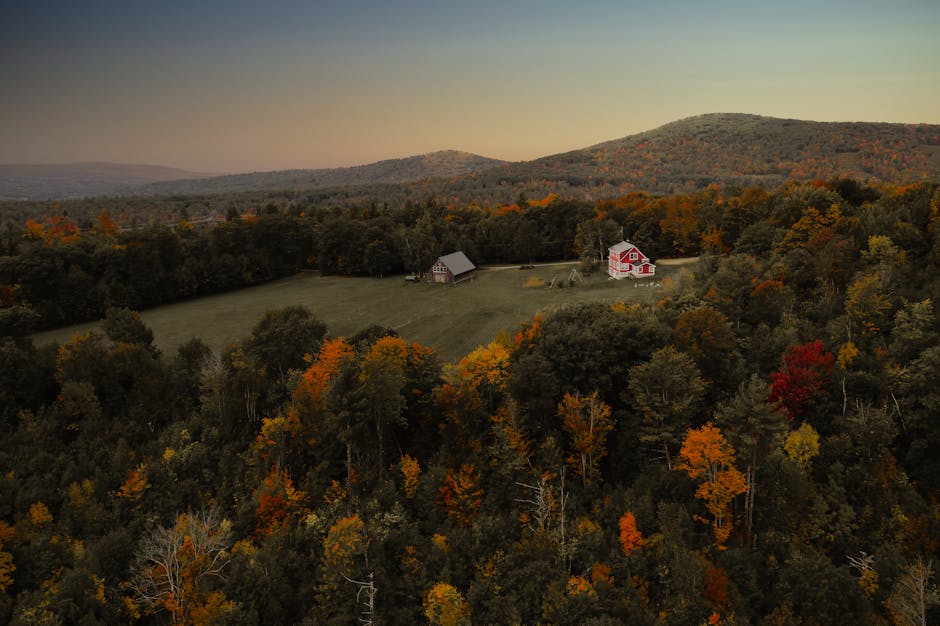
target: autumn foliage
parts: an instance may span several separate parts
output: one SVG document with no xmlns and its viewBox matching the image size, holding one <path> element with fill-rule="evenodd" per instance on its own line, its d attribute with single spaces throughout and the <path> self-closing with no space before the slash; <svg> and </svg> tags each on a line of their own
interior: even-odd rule
<svg viewBox="0 0 940 626">
<path fill-rule="evenodd" d="M 438 626 L 456 626 L 468 620 L 470 616 L 470 605 L 461 593 L 451 583 L 437 582 L 425 594 L 423 603 L 425 616 L 430 624 Z"/>
<path fill-rule="evenodd" d="M 489 345 L 475 349 L 458 363 L 457 370 L 463 378 L 476 388 L 486 385 L 498 388 L 504 384 L 508 376 L 510 354 L 508 349 L 501 342 L 493 341 Z"/>
<path fill-rule="evenodd" d="M 457 470 L 448 470 L 443 486 L 439 490 L 444 506 L 450 519 L 457 525 L 467 527 L 471 526 L 482 504 L 482 499 L 484 491 L 480 484 L 480 474 L 472 465 L 464 464 Z"/>
<path fill-rule="evenodd" d="M 392 368 L 400 375 L 404 376 L 404 371 L 409 359 L 409 346 L 405 341 L 398 337 L 390 336 L 385 336 L 375 341 L 363 358 L 362 363 L 363 370 L 367 370 L 370 364 L 376 363 L 380 363 Z"/>
<path fill-rule="evenodd" d="M 262 484 L 255 494 L 257 499 L 255 537 L 262 537 L 289 529 L 292 517 L 302 511 L 302 505 L 306 498 L 306 494 L 294 487 L 293 482 L 286 471 L 276 467 L 271 467 Z"/>
<path fill-rule="evenodd" d="M 784 357 L 784 363 L 782 369 L 771 374 L 772 383 L 768 401 L 775 404 L 786 413 L 789 419 L 802 418 L 808 404 L 819 395 L 826 393 L 825 387 L 831 373 L 834 359 L 833 355 L 825 350 L 821 341 L 817 340 L 805 344 L 792 346 Z"/>
<path fill-rule="evenodd" d="M 330 527 L 323 541 L 324 561 L 332 568 L 340 566 L 363 548 L 365 540 L 363 520 L 357 515 L 353 515 L 341 518 Z"/>
<path fill-rule="evenodd" d="M 14 528 L 10 526 L 5 522 L 0 519 L 0 594 L 4 594 L 6 591 L 14 582 L 13 575 L 16 570 L 12 554 L 4 550 L 5 545 L 15 534 Z"/>
<path fill-rule="evenodd" d="M 599 395 L 596 391 L 587 396 L 567 392 L 558 406 L 558 414 L 562 419 L 563 430 L 569 435 L 571 452 L 566 458 L 567 462 L 582 479 L 585 484 L 590 483 L 599 472 L 600 461 L 607 453 L 606 440 L 607 436 L 614 426 L 610 407 L 600 399 Z"/>
<path fill-rule="evenodd" d="M 173 527 L 156 529 L 143 542 L 139 551 L 135 579 L 131 582 L 137 598 L 151 612 L 166 610 L 175 624 L 198 625 L 211 624 L 233 608 L 234 603 L 226 599 L 225 594 L 214 587 L 230 557 L 228 550 L 231 544 L 229 521 L 219 518 L 214 511 L 195 514 L 181 514 Z M 135 611 L 134 606 L 128 606 L 130 613 Z"/>
<path fill-rule="evenodd" d="M 730 505 L 734 498 L 747 490 L 746 480 L 743 474 L 734 467 L 735 457 L 735 450 L 718 429 L 709 422 L 698 429 L 690 429 L 682 445 L 680 452 L 680 462 L 677 469 L 686 471 L 692 479 L 699 481 L 699 486 L 696 491 L 696 497 L 702 500 L 711 516 L 710 520 L 718 547 L 722 549 L 731 531 L 732 522 Z"/>
<path fill-rule="evenodd" d="M 402 488 L 407 498 L 414 498 L 418 487 L 421 470 L 418 460 L 408 454 L 404 454 L 401 459 Z"/>
<path fill-rule="evenodd" d="M 343 337 L 324 341 L 315 362 L 305 371 L 293 393 L 293 399 L 299 416 L 308 418 L 323 410 L 324 395 L 331 380 L 339 370 L 344 359 L 353 357 L 355 351 Z"/>
<path fill-rule="evenodd" d="M 29 239 L 44 241 L 48 245 L 52 246 L 58 243 L 70 243 L 78 240 L 80 236 L 79 228 L 69 217 L 52 215 L 40 222 L 30 219 L 25 220 L 25 236 Z"/>
<path fill-rule="evenodd" d="M 715 607 L 723 610 L 727 607 L 728 601 L 728 580 L 727 571 L 721 567 L 709 566 L 705 574 L 705 578 L 703 588 L 703 596 Z"/>
<path fill-rule="evenodd" d="M 621 517 L 619 521 L 619 540 L 624 554 L 629 554 L 643 545 L 644 541 L 643 537 L 636 525 L 635 517 L 632 512 L 627 511 Z"/>
<path fill-rule="evenodd" d="M 381 327 L 365 328 L 351 339 L 297 341 L 288 323 L 213 353 L 215 342 L 155 350 L 91 330 L 56 349 L 17 335 L 0 338 L 0 493 L 0 623 L 275 624 L 315 623 L 458 624 L 882 624 L 905 616 L 919 590 L 933 597 L 940 544 L 938 425 L 940 355 L 935 278 L 940 266 L 940 184 L 890 192 L 878 183 L 860 183 L 854 201 L 823 181 L 771 193 L 715 189 L 668 201 L 638 194 L 607 202 L 527 202 L 500 224 L 453 207 L 340 207 L 323 213 L 302 193 L 289 216 L 258 204 L 257 220 L 239 220 L 262 196 L 233 199 L 232 219 L 214 229 L 110 228 L 84 215 L 85 230 L 73 245 L 11 235 L 3 239 L 2 323 L 47 299 L 64 310 L 99 295 L 111 302 L 134 298 L 178 277 L 159 265 L 183 258 L 194 290 L 226 288 L 221 273 L 263 272 L 256 259 L 282 252 L 312 266 L 308 240 L 325 243 L 320 227 L 344 221 L 343 240 L 355 241 L 359 224 L 373 253 L 403 254 L 421 246 L 463 244 L 489 264 L 514 245 L 516 223 L 538 223 L 545 246 L 581 231 L 591 255 L 621 231 L 661 259 L 687 247 L 732 251 L 702 256 L 694 273 L 662 262 L 663 274 L 677 279 L 645 290 L 603 279 L 541 295 L 566 301 L 459 360 L 458 340 L 442 343 L 442 357 Z M 445 291 L 383 279 L 400 297 L 462 300 L 488 281 Z M 296 227 L 297 247 L 251 233 L 280 222 Z M 420 331 L 381 309 L 381 322 L 415 335 Z M 118 276 L 109 280 L 81 263 L 85 254 Z M 502 272 L 517 286 L 548 267 L 526 273 Z M 939 607 L 927 606 L 913 617 L 932 624 Z M 223 262 L 213 265 L 196 253 L 207 245 Z M 886 266 L 892 245 L 910 258 Z M 842 259 L 829 248 L 840 240 L 851 244 Z M 374 579 L 375 615 L 363 607 Z M 368 211 L 381 218 L 373 224 L 351 217 Z M 832 204 L 845 216 L 825 225 Z M 652 153 L 656 139 L 628 149 Z M 294 221 L 300 209 L 316 218 Z M 248 251 L 263 242 L 271 253 Z"/>
<path fill-rule="evenodd" d="M 124 482 L 119 489 L 117 493 L 118 497 L 125 498 L 132 501 L 139 500 L 144 491 L 150 487 L 145 471 L 144 465 L 141 465 L 129 471 Z"/>
</svg>

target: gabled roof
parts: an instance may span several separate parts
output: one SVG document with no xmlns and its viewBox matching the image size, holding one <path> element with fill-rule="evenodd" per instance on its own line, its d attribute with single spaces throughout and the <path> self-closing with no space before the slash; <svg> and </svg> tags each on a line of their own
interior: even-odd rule
<svg viewBox="0 0 940 626">
<path fill-rule="evenodd" d="M 623 252 L 636 247 L 635 245 L 628 241 L 625 240 L 610 247 L 609 251 L 617 253 Z"/>
<path fill-rule="evenodd" d="M 475 265 L 469 260 L 463 252 L 459 251 L 438 258 L 439 262 L 446 266 L 451 273 L 456 276 L 476 269 Z"/>
</svg>

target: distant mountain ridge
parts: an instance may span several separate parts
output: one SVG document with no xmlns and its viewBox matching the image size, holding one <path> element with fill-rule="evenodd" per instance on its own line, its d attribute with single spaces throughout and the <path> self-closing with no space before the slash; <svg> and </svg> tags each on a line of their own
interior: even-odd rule
<svg viewBox="0 0 940 626">
<path fill-rule="evenodd" d="M 639 190 L 668 193 L 694 190 L 714 183 L 743 185 L 760 184 L 773 187 L 787 180 L 803 180 L 844 176 L 900 184 L 925 180 L 940 181 L 940 125 L 852 122 L 818 122 L 776 118 L 747 114 L 713 113 L 682 119 L 645 132 L 606 142 L 582 149 L 507 166 L 512 179 L 537 179 L 579 185 L 616 187 L 624 191 Z"/>
<path fill-rule="evenodd" d="M 529 195 L 555 193 L 567 197 L 591 200 L 637 191 L 671 193 L 695 191 L 711 184 L 743 186 L 759 184 L 771 189 L 788 180 L 825 179 L 838 176 L 898 184 L 940 180 L 940 125 L 857 122 L 816 122 L 737 113 L 710 113 L 682 119 L 644 132 L 568 152 L 521 162 L 507 162 L 452 150 L 343 168 L 274 171 L 209 177 L 161 167 L 162 177 L 120 183 L 108 182 L 107 172 L 91 172 L 85 181 L 50 178 L 47 186 L 25 184 L 25 176 L 4 169 L 24 166 L 0 166 L 0 198 L 49 198 L 103 195 L 199 195 L 260 192 L 310 192 L 309 200 L 317 204 L 362 204 L 381 201 L 391 205 L 433 197 L 444 204 L 472 201 L 483 204 L 512 202 L 521 191 Z"/>
<path fill-rule="evenodd" d="M 411 157 L 384 160 L 366 165 L 338 168 L 284 170 L 238 174 L 199 179 L 158 182 L 124 190 L 126 194 L 143 195 L 223 193 L 275 189 L 279 190 L 312 189 L 378 184 L 394 184 L 418 181 L 431 178 L 451 178 L 465 175 L 501 165 L 507 162 L 470 153 L 453 150 L 444 150 Z"/>
<path fill-rule="evenodd" d="M 103 162 L 81 162 L 60 164 L 0 164 L 0 198 L 38 200 L 99 196 L 113 194 L 126 187 L 182 178 L 198 178 L 210 175 L 170 167 L 147 165 L 123 164 Z"/>
<path fill-rule="evenodd" d="M 474 201 L 483 204 L 512 202 L 521 191 L 529 195 L 555 193 L 565 197 L 594 199 L 638 191 L 657 193 L 691 192 L 711 184 L 745 186 L 759 184 L 771 189 L 788 180 L 824 179 L 837 176 L 899 184 L 940 180 L 940 125 L 856 122 L 816 122 L 737 113 L 709 113 L 672 122 L 654 129 L 564 153 L 521 162 L 501 162 L 480 157 L 463 173 L 452 167 L 446 174 L 418 169 L 423 176 L 406 177 L 394 174 L 395 168 L 423 157 L 385 161 L 369 166 L 300 172 L 277 172 L 191 181 L 184 186 L 178 181 L 148 185 L 147 193 L 182 193 L 201 194 L 229 191 L 309 191 L 317 204 L 362 204 L 372 202 L 399 204 L 405 200 L 422 201 L 431 195 L 443 203 Z"/>
</svg>

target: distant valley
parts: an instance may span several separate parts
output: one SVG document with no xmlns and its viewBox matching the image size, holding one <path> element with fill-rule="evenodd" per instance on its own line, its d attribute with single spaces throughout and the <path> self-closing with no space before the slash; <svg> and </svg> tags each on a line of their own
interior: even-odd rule
<svg viewBox="0 0 940 626">
<path fill-rule="evenodd" d="M 169 167 L 146 165 L 133 165 L 99 162 L 84 162 L 78 163 L 37 165 L 29 164 L 0 164 L 0 200 L 38 200 L 61 199 L 111 195 L 129 187 L 184 178 L 194 179 L 212 175 L 198 173 Z"/>
</svg>

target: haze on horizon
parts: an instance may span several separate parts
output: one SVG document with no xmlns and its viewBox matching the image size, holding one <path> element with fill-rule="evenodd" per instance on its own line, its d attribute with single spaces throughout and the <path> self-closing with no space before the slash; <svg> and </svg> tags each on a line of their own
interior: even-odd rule
<svg viewBox="0 0 940 626">
<path fill-rule="evenodd" d="M 56 163 L 86 161 L 159 164 L 208 173 L 347 166 L 453 148 L 505 160 L 527 160 L 647 130 L 676 119 L 708 112 L 740 112 L 821 121 L 865 121 L 940 123 L 940 3 L 930 0 L 759 3 L 739 1 L 664 0 L 660 2 L 488 0 L 460 4 L 422 0 L 271 1 L 137 2 L 38 0 L 7 5 L 0 29 L 0 163 Z"/>
</svg>

